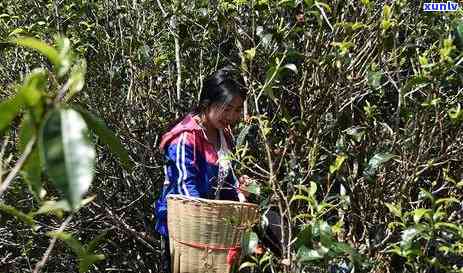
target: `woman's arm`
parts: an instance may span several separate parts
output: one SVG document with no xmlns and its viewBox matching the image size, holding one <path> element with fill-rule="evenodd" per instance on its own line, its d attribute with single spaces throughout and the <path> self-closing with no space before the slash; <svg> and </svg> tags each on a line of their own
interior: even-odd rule
<svg viewBox="0 0 463 273">
<path fill-rule="evenodd" d="M 199 170 L 196 164 L 195 149 L 196 151 L 195 142 L 195 137 L 193 133 L 188 131 L 185 131 L 179 135 L 179 137 L 168 146 L 165 154 L 168 160 L 166 174 L 167 183 L 171 185 L 170 189 L 171 193 L 177 193 L 194 197 L 200 197 L 199 182 L 200 181 L 199 174 Z"/>
</svg>

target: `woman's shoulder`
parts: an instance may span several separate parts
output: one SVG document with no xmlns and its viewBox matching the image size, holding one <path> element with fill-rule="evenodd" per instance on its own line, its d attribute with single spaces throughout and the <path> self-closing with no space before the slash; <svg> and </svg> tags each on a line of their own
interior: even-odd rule
<svg viewBox="0 0 463 273">
<path fill-rule="evenodd" d="M 200 128 L 196 122 L 191 115 L 188 115 L 184 118 L 171 129 L 169 131 L 162 135 L 161 140 L 159 147 L 161 151 L 162 151 L 171 145 L 175 145 L 179 143 L 185 143 L 193 145 L 196 141 L 196 137 Z"/>
</svg>

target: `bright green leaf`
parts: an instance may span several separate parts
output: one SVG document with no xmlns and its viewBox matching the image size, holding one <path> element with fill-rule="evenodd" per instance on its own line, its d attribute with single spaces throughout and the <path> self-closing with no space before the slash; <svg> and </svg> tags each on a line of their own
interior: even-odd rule
<svg viewBox="0 0 463 273">
<path fill-rule="evenodd" d="M 309 195 L 313 197 L 317 191 L 317 184 L 314 182 L 312 181 L 310 182 Z"/>
<path fill-rule="evenodd" d="M 428 199 L 433 203 L 434 203 L 434 199 L 433 195 L 429 192 L 422 188 L 420 189 L 419 198 L 422 199 Z"/>
<path fill-rule="evenodd" d="M 94 252 L 99 244 L 103 242 L 103 241 L 106 237 L 108 233 L 108 231 L 105 231 L 96 236 L 93 240 L 88 243 L 86 247 L 86 251 L 89 253 L 94 253 Z"/>
<path fill-rule="evenodd" d="M 60 218 L 62 218 L 65 211 L 71 211 L 71 208 L 66 200 L 57 201 L 53 200 L 48 200 L 50 201 L 45 201 L 42 205 L 33 215 L 46 214 L 52 213 Z"/>
<path fill-rule="evenodd" d="M 245 255 L 250 255 L 254 253 L 258 243 L 258 237 L 256 233 L 249 231 L 248 233 L 247 231 L 243 237 L 242 249 L 244 250 Z"/>
<path fill-rule="evenodd" d="M 89 255 L 85 255 L 80 258 L 79 263 L 79 273 L 83 273 L 88 271 L 90 268 L 90 266 L 105 259 L 106 257 L 102 254 L 93 254 Z"/>
<path fill-rule="evenodd" d="M 462 227 L 452 223 L 440 222 L 439 222 L 435 224 L 435 227 L 439 229 L 443 229 L 444 228 L 452 230 L 455 232 L 463 232 L 463 228 Z"/>
<path fill-rule="evenodd" d="M 343 163 L 347 158 L 347 156 L 345 155 L 338 155 L 334 163 L 330 165 L 329 170 L 330 173 L 332 174 L 340 169 Z"/>
<path fill-rule="evenodd" d="M 446 204 L 453 203 L 457 203 L 457 204 L 461 202 L 457 199 L 453 197 L 448 197 L 450 198 L 441 198 L 436 201 L 436 205 L 438 205 L 442 203 Z"/>
<path fill-rule="evenodd" d="M 30 37 L 26 37 L 24 38 L 19 38 L 14 40 L 14 42 L 18 45 L 27 47 L 38 51 L 49 59 L 56 67 L 60 66 L 61 62 L 60 57 L 58 51 L 54 48 L 43 42 L 35 38 Z"/>
<path fill-rule="evenodd" d="M 256 54 L 256 49 L 255 47 L 244 51 L 245 56 L 248 61 L 252 61 L 254 58 Z"/>
<path fill-rule="evenodd" d="M 291 203 L 298 200 L 302 200 L 307 202 L 310 203 L 312 202 L 312 199 L 309 197 L 302 195 L 295 195 L 291 198 L 290 203 Z"/>
<path fill-rule="evenodd" d="M 36 145 L 32 151 L 24 165 L 21 171 L 21 175 L 27 184 L 31 193 L 39 200 L 45 195 L 45 191 L 42 186 L 42 165 L 38 147 Z M 21 152 L 24 152 L 26 146 L 29 142 L 33 135 L 37 135 L 37 131 L 30 115 L 31 114 L 26 114 L 23 118 L 22 122 L 20 126 L 19 143 L 19 148 Z"/>
<path fill-rule="evenodd" d="M 236 147 L 237 147 L 241 146 L 244 142 L 245 138 L 248 134 L 251 127 L 251 125 L 246 125 L 241 131 L 238 136 L 236 142 Z"/>
<path fill-rule="evenodd" d="M 385 205 L 393 215 L 399 218 L 403 217 L 402 216 L 402 213 L 400 204 L 395 205 L 390 203 L 385 203 Z"/>
<path fill-rule="evenodd" d="M 0 134 L 6 129 L 10 126 L 11 121 L 17 116 L 22 107 L 24 102 L 21 96 L 17 95 L 13 97 L 2 102 L 0 102 Z"/>
<path fill-rule="evenodd" d="M 52 237 L 54 237 L 64 242 L 78 257 L 83 257 L 86 253 L 86 252 L 81 243 L 76 239 L 72 236 L 72 234 L 65 232 L 49 232 L 48 235 Z"/>
<path fill-rule="evenodd" d="M 9 214 L 13 216 L 19 220 L 29 225 L 34 227 L 35 226 L 35 222 L 32 216 L 24 214 L 24 213 L 18 210 L 14 207 L 0 202 L 0 211 Z"/>
<path fill-rule="evenodd" d="M 41 132 L 40 144 L 41 152 L 45 164 L 46 170 L 52 182 L 64 195 L 74 210 L 81 204 L 81 198 L 87 191 L 93 179 L 94 174 L 95 154 L 94 146 L 90 139 L 88 129 L 85 121 L 80 114 L 72 109 L 59 109 L 51 112 L 47 117 Z"/>
<path fill-rule="evenodd" d="M 338 255 L 343 254 L 348 254 L 352 253 L 353 249 L 350 245 L 342 242 L 333 242 L 330 248 L 330 249 Z"/>
<path fill-rule="evenodd" d="M 20 94 L 24 100 L 25 104 L 29 106 L 29 107 L 33 107 L 37 105 L 44 94 L 47 86 L 47 74 L 46 70 L 39 68 L 40 69 L 35 69 L 29 74 L 27 76 L 24 82 L 19 91 Z"/>
<path fill-rule="evenodd" d="M 260 195 L 260 190 L 261 192 L 260 185 L 255 181 L 251 181 L 251 183 L 247 186 L 246 191 L 250 193 L 254 194 L 258 196 Z"/>
<path fill-rule="evenodd" d="M 73 66 L 69 78 L 69 90 L 66 101 L 67 100 L 74 95 L 80 91 L 81 91 L 84 86 L 87 67 L 86 61 L 83 58 L 80 62 Z"/>
<path fill-rule="evenodd" d="M 418 208 L 413 211 L 413 219 L 415 223 L 419 223 L 419 222 L 424 215 L 430 213 L 431 211 L 432 210 L 422 208 Z"/>
<path fill-rule="evenodd" d="M 65 75 L 69 70 L 70 69 L 74 59 L 74 57 L 73 53 L 71 49 L 71 43 L 69 39 L 65 37 L 58 37 L 56 40 L 57 49 L 59 53 L 60 61 L 61 61 L 59 67 L 57 67 L 58 75 L 58 77 L 61 77 Z"/>
<path fill-rule="evenodd" d="M 305 225 L 300 229 L 302 230 L 298 233 L 296 242 L 295 243 L 295 248 L 298 249 L 303 246 L 312 247 L 312 227 L 309 225 Z"/>
<path fill-rule="evenodd" d="M 241 264 L 239 268 L 239 272 L 240 271 L 245 268 L 252 268 L 257 267 L 257 264 L 256 264 L 252 262 L 245 262 Z"/>
<path fill-rule="evenodd" d="M 378 153 L 373 156 L 369 161 L 366 169 L 364 170 L 363 175 L 366 177 L 370 179 L 374 177 L 375 176 L 377 171 L 383 164 L 387 162 L 394 157 L 394 155 L 386 153 Z"/>
<path fill-rule="evenodd" d="M 303 263 L 311 262 L 314 261 L 319 260 L 324 258 L 324 256 L 323 251 L 318 251 L 314 249 L 310 249 L 305 246 L 303 246 L 299 248 L 296 255 L 298 262 Z"/>
<path fill-rule="evenodd" d="M 294 64 L 287 64 L 282 67 L 282 68 L 290 70 L 297 74 L 298 72 L 297 66 Z"/>
<path fill-rule="evenodd" d="M 369 71 L 368 74 L 368 82 L 369 86 L 373 89 L 376 89 L 380 87 L 381 85 L 382 74 L 380 72 L 376 71 Z"/>
</svg>

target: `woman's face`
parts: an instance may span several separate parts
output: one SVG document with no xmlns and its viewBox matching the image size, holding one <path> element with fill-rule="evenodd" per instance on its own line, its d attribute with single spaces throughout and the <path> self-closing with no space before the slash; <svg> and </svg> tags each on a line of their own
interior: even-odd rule
<svg viewBox="0 0 463 273">
<path fill-rule="evenodd" d="M 240 118 L 243 106 L 243 100 L 240 96 L 236 96 L 228 103 L 223 105 L 221 104 L 217 105 L 213 105 L 208 109 L 206 113 L 206 117 L 208 121 L 211 125 L 217 129 L 222 129 L 231 126 L 237 122 Z"/>
</svg>

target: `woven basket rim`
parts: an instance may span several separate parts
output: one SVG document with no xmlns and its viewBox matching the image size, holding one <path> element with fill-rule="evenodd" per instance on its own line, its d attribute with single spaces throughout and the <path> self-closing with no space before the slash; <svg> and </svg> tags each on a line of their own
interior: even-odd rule
<svg viewBox="0 0 463 273">
<path fill-rule="evenodd" d="M 256 204 L 246 202 L 242 202 L 226 200 L 218 200 L 201 198 L 197 197 L 193 197 L 179 194 L 167 194 L 167 199 L 179 200 L 192 201 L 211 204 L 232 205 L 236 205 L 253 207 L 258 208 L 258 205 Z"/>
</svg>

